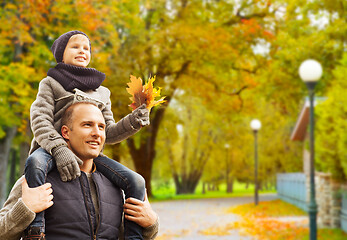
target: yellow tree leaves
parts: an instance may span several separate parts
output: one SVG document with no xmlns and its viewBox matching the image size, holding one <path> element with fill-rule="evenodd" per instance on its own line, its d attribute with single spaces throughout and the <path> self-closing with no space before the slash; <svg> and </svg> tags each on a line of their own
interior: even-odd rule
<svg viewBox="0 0 347 240">
<path fill-rule="evenodd" d="M 153 83 L 155 80 L 155 76 L 151 78 L 149 78 L 148 82 L 143 85 L 141 84 L 143 83 L 141 78 L 137 78 L 131 74 L 130 78 L 130 82 L 126 85 L 128 85 L 127 92 L 133 96 L 129 98 L 132 102 L 129 106 L 133 109 L 135 109 L 145 103 L 147 107 L 149 110 L 153 107 L 165 102 L 164 97 L 163 97 L 158 100 L 154 99 L 160 96 L 161 88 L 155 88 L 153 87 Z"/>
</svg>

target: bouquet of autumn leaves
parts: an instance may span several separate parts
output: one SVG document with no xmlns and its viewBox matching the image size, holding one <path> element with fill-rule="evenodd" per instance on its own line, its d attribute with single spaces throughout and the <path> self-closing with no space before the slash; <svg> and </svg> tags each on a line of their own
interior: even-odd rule
<svg viewBox="0 0 347 240">
<path fill-rule="evenodd" d="M 165 102 L 164 97 L 160 98 L 159 100 L 155 100 L 155 98 L 160 97 L 160 94 L 161 88 L 155 88 L 153 87 L 153 83 L 155 80 L 155 76 L 151 78 L 149 78 L 148 82 L 143 85 L 143 82 L 141 78 L 136 78 L 135 76 L 131 75 L 130 76 L 130 81 L 128 84 L 127 82 L 128 88 L 126 88 L 127 92 L 131 95 L 130 99 L 132 102 L 129 106 L 134 110 L 140 106 L 145 103 L 146 104 L 146 108 L 150 111 L 152 107 L 153 107 Z"/>
</svg>

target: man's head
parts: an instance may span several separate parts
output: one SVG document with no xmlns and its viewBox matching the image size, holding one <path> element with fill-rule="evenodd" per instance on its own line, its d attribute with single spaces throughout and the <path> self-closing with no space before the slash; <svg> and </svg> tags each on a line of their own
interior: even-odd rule
<svg viewBox="0 0 347 240">
<path fill-rule="evenodd" d="M 104 118 L 99 108 L 92 103 L 80 102 L 72 105 L 67 108 L 62 118 L 62 124 L 61 131 L 62 135 L 67 142 L 69 147 L 82 161 L 91 160 L 98 156 L 102 149 L 105 142 L 105 127 L 106 127 Z"/>
<path fill-rule="evenodd" d="M 90 41 L 87 35 L 80 31 L 70 31 L 65 33 L 55 40 L 51 48 L 53 54 L 57 62 L 58 63 L 63 62 L 67 64 L 82 67 L 87 67 L 90 61 L 91 57 L 91 48 Z"/>
</svg>

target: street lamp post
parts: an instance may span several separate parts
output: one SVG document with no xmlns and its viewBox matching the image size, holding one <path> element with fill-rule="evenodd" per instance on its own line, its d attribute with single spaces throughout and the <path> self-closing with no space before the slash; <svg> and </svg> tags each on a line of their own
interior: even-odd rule
<svg viewBox="0 0 347 240">
<path fill-rule="evenodd" d="M 317 206 L 315 196 L 315 184 L 314 177 L 315 173 L 314 160 L 314 151 L 315 153 L 314 146 L 314 89 L 317 82 L 322 74 L 322 68 L 319 62 L 310 59 L 303 62 L 300 66 L 299 70 L 299 74 L 302 80 L 306 83 L 308 90 L 309 95 L 310 111 L 309 117 L 310 121 L 310 157 L 310 202 L 308 206 L 310 234 L 310 240 L 317 240 L 317 218 L 316 220 L 318 209 L 317 211 Z"/>
<path fill-rule="evenodd" d="M 226 166 L 225 169 L 226 173 L 225 171 L 226 176 L 227 190 L 228 194 L 230 191 L 230 186 L 229 175 L 230 171 L 229 156 L 229 151 L 230 145 L 226 143 L 224 146 L 226 151 L 225 166 Z"/>
<path fill-rule="evenodd" d="M 258 131 L 261 127 L 261 123 L 259 120 L 255 119 L 251 121 L 251 124 L 250 124 L 254 134 L 254 157 L 255 163 L 254 170 L 255 194 L 255 205 L 258 205 L 258 164 L 257 147 L 257 133 Z"/>
</svg>

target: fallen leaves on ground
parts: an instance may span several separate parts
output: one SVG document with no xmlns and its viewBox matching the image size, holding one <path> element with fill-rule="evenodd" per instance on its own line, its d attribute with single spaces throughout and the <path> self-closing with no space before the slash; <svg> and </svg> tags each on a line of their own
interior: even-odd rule
<svg viewBox="0 0 347 240">
<path fill-rule="evenodd" d="M 220 236 L 227 235 L 233 230 L 239 231 L 239 234 L 245 236 L 252 236 L 256 239 L 267 240 L 281 240 L 285 239 L 288 240 L 301 239 L 308 234 L 307 219 L 291 220 L 286 219 L 285 221 L 280 217 L 297 216 L 306 216 L 306 213 L 292 205 L 279 200 L 274 200 L 276 201 L 261 202 L 256 206 L 253 204 L 245 204 L 230 208 L 227 212 L 237 214 L 242 216 L 241 220 L 218 227 L 212 227 L 201 232 L 201 234 L 208 235 L 216 235 Z"/>
<path fill-rule="evenodd" d="M 205 235 L 221 236 L 225 236 L 230 235 L 230 228 L 227 226 L 213 226 L 213 227 L 203 230 L 199 231 L 200 234 Z"/>
<path fill-rule="evenodd" d="M 263 240 L 309 240 L 308 216 L 305 212 L 295 206 L 280 200 L 273 200 L 275 201 L 260 202 L 256 207 L 253 203 L 235 206 L 227 210 L 227 213 L 232 213 L 242 216 L 241 220 L 221 226 L 216 227 L 212 227 L 201 232 L 201 234 L 210 235 L 224 236 L 234 230 L 238 231 L 239 235 L 253 237 L 252 239 Z M 317 234 L 318 239 L 338 240 L 347 239 L 347 234 L 340 229 L 318 229 Z"/>
<path fill-rule="evenodd" d="M 229 229 L 243 229 L 243 232 L 248 235 L 253 236 L 257 239 L 266 240 L 281 240 L 285 239 L 288 240 L 301 239 L 308 234 L 307 221 L 298 222 L 296 221 L 283 221 L 274 219 L 251 217 L 247 217 L 238 222 L 233 223 L 228 225 Z"/>
<path fill-rule="evenodd" d="M 245 233 L 255 237 L 256 239 L 269 240 L 281 240 L 285 239 L 287 240 L 302 239 L 302 237 L 308 234 L 308 228 L 307 226 L 308 222 L 307 217 L 303 220 L 299 218 L 299 220 L 288 220 L 284 221 L 281 217 L 296 216 L 306 216 L 306 213 L 300 209 L 292 205 L 280 200 L 261 202 L 255 207 L 254 203 L 241 205 L 229 209 L 228 212 L 238 214 L 242 216 L 242 220 L 229 225 L 230 229 L 242 229 Z"/>
<path fill-rule="evenodd" d="M 245 204 L 232 207 L 228 209 L 228 212 L 244 216 L 247 215 L 255 216 L 260 217 L 270 217 L 293 216 L 305 216 L 307 215 L 304 211 L 300 209 L 295 206 L 280 200 L 272 200 L 274 201 L 270 201 L 260 202 L 257 206 L 253 203 Z"/>
<path fill-rule="evenodd" d="M 156 240 L 169 240 L 188 235 L 190 232 L 190 230 L 185 229 L 181 229 L 183 230 L 180 230 L 175 233 L 171 233 L 170 231 L 166 233 L 156 237 Z"/>
</svg>

